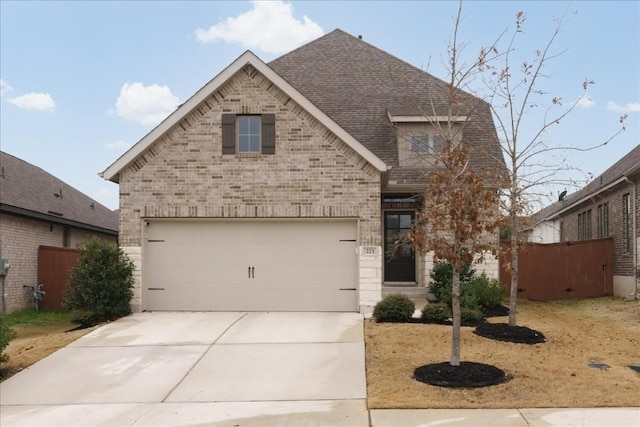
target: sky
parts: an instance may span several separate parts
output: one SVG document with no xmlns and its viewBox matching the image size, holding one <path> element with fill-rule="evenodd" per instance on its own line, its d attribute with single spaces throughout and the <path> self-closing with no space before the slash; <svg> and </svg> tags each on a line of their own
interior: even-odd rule
<svg viewBox="0 0 640 427">
<path fill-rule="evenodd" d="M 0 149 L 44 169 L 109 208 L 118 209 L 118 186 L 97 175 L 247 49 L 267 62 L 333 30 L 339 28 L 387 52 L 442 79 L 449 78 L 444 64 L 459 2 L 441 1 L 299 1 L 288 2 L 202 1 L 111 1 L 45 2 L 0 0 Z M 523 11 L 526 17 L 520 42 L 516 45 L 515 56 L 525 60 L 544 47 L 555 29 L 554 19 L 565 16 L 565 24 L 552 46 L 552 54 L 558 54 L 549 64 L 541 87 L 552 97 L 563 99 L 563 108 L 581 99 L 574 111 L 543 136 L 550 145 L 595 146 L 620 130 L 619 116 L 627 115 L 624 131 L 604 147 L 589 152 L 569 152 L 567 158 L 576 180 L 597 176 L 640 142 L 640 1 L 494 1 L 463 2 L 463 17 L 458 38 L 466 45 L 460 57 L 471 61 L 483 46 L 489 46 L 503 31 L 514 28 L 516 13 Z M 581 98 L 584 79 L 593 80 L 586 97 Z M 528 132 L 540 128 L 533 114 Z M 559 189 L 549 188 L 550 195 Z"/>
</svg>

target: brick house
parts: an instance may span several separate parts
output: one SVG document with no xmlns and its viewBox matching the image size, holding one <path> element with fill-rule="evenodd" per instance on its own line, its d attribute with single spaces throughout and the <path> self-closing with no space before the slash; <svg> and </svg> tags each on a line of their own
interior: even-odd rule
<svg viewBox="0 0 640 427">
<path fill-rule="evenodd" d="M 0 152 L 0 245 L 1 257 L 9 261 L 10 267 L 6 275 L 1 275 L 3 311 L 8 312 L 33 305 L 30 295 L 22 286 L 36 284 L 38 280 L 38 248 L 42 246 L 63 247 L 74 247 L 92 234 L 117 243 L 118 232 L 118 213 L 110 210 L 42 169 L 4 152 Z"/>
<path fill-rule="evenodd" d="M 380 301 L 383 290 L 415 291 L 424 297 L 432 259 L 419 257 L 405 244 L 393 259 L 385 255 L 397 235 L 407 231 L 420 206 L 420 197 L 427 184 L 423 171 L 434 166 L 428 155 L 441 144 L 432 122 L 446 120 L 446 83 L 338 29 L 267 64 L 247 50 L 101 174 L 120 186 L 120 244 L 138 264 L 133 308 L 141 310 L 230 310 L 355 311 Z M 477 168 L 500 169 L 504 164 L 488 104 L 461 92 L 466 110 L 454 118 L 464 130 L 461 141 L 473 148 L 472 164 Z M 497 260 L 484 266 L 490 275 L 497 277 Z"/>
<path fill-rule="evenodd" d="M 638 145 L 609 168 L 582 189 L 565 197 L 540 211 L 532 228 L 530 240 L 537 243 L 547 243 L 605 238 L 609 237 L 613 238 L 614 251 L 613 256 L 613 295 L 637 297 L 637 275 L 639 259 L 638 248 L 640 237 L 638 226 L 639 215 L 637 207 L 640 200 L 637 188 L 640 183 L 640 145 Z"/>
</svg>

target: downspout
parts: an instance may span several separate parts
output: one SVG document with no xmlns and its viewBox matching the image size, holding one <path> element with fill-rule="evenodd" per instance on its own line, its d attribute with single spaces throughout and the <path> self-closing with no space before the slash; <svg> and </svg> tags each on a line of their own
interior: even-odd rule
<svg viewBox="0 0 640 427">
<path fill-rule="evenodd" d="M 637 208 L 636 204 L 637 196 L 637 188 L 636 183 L 632 181 L 626 176 L 624 176 L 625 181 L 633 186 L 632 210 L 633 226 L 633 266 L 634 288 L 633 292 L 627 297 L 630 299 L 638 299 L 638 252 L 637 219 Z"/>
</svg>

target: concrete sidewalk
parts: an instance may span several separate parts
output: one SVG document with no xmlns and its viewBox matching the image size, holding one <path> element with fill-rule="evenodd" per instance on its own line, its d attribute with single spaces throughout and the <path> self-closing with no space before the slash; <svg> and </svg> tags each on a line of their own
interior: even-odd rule
<svg viewBox="0 0 640 427">
<path fill-rule="evenodd" d="M 371 427 L 426 427 L 430 426 L 445 427 L 534 427 L 551 426 L 574 427 L 640 427 L 640 408 L 569 408 L 561 409 L 489 409 L 483 410 L 467 409 L 379 410 L 370 410 Z"/>
</svg>

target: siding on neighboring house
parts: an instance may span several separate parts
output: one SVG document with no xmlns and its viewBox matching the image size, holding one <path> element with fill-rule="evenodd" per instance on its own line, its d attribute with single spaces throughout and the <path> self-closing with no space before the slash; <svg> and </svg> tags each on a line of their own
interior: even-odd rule
<svg viewBox="0 0 640 427">
<path fill-rule="evenodd" d="M 9 260 L 11 266 L 6 276 L 3 278 L 7 296 L 6 303 L 9 312 L 26 307 L 31 307 L 33 303 L 31 295 L 24 286 L 36 284 L 38 280 L 37 272 L 38 254 L 38 247 L 42 245 L 63 247 L 64 226 L 34 219 L 0 213 L 0 233 L 2 244 L 2 257 Z M 70 242 L 69 247 L 74 247 L 80 242 L 84 241 L 91 235 L 95 235 L 109 241 L 117 243 L 117 236 L 92 232 L 70 227 L 69 232 Z"/>
<path fill-rule="evenodd" d="M 572 241 L 594 239 L 609 237 L 613 238 L 613 263 L 614 295 L 638 297 L 638 266 L 640 266 L 640 254 L 638 248 L 640 244 L 640 213 L 638 209 L 640 202 L 640 146 L 639 144 L 599 176 L 582 189 L 543 209 L 535 216 L 536 222 L 531 233 L 535 236 L 540 236 L 554 224 L 558 224 L 558 234 L 551 236 L 560 241 Z"/>
<path fill-rule="evenodd" d="M 2 258 L 7 259 L 10 264 L 10 268 L 6 276 L 0 276 L 3 292 L 2 309 L 9 312 L 33 305 L 32 298 L 25 286 L 34 285 L 38 280 L 38 247 L 42 245 L 58 247 L 74 247 L 92 235 L 117 243 L 117 232 L 118 214 L 102 205 L 40 168 L 7 153 L 0 152 L 0 234 Z"/>
</svg>

